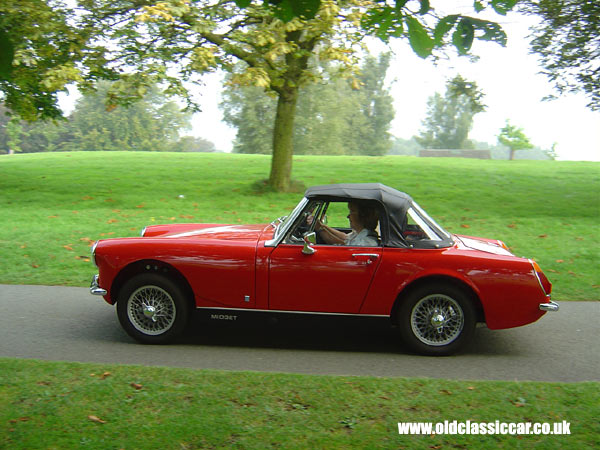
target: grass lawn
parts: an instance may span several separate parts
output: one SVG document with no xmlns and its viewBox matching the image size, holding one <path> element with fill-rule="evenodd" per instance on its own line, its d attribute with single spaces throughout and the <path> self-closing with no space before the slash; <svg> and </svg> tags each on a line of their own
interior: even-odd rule
<svg viewBox="0 0 600 450">
<path fill-rule="evenodd" d="M 182 222 L 263 223 L 288 213 L 300 199 L 301 193 L 255 193 L 252 184 L 268 175 L 271 158 L 261 155 L 101 152 L 47 153 L 0 156 L 0 283 L 86 286 L 96 269 L 89 260 L 89 247 L 96 239 L 138 235 L 140 229 L 149 224 Z M 600 296 L 600 248 L 597 241 L 600 231 L 600 163 L 540 161 L 491 161 L 459 159 L 390 157 L 331 157 L 299 156 L 294 158 L 294 177 L 307 186 L 343 182 L 381 182 L 409 193 L 443 226 L 455 233 L 495 238 L 505 241 L 517 255 L 536 258 L 554 285 L 554 300 L 598 300 Z"/>
<path fill-rule="evenodd" d="M 471 382 L 424 379 L 397 379 L 366 377 L 341 377 L 177 369 L 46 362 L 30 360 L 0 359 L 0 448 L 21 449 L 213 449 L 222 448 L 255 449 L 277 448 L 288 449 L 359 449 L 532 448 L 591 448 L 598 444 L 600 404 L 598 383 Z M 398 422 L 468 422 L 561 423 L 570 423 L 570 435 L 398 435 Z"/>
</svg>

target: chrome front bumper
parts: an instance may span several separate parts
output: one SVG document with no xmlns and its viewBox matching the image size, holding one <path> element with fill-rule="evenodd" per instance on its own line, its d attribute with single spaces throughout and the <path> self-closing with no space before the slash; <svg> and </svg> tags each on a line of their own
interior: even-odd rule
<svg viewBox="0 0 600 450">
<path fill-rule="evenodd" d="M 90 293 L 93 295 L 97 295 L 102 296 L 107 295 L 107 291 L 104 289 L 99 287 L 98 281 L 99 277 L 99 275 L 98 274 L 93 277 L 90 287 Z"/>
<path fill-rule="evenodd" d="M 543 303 L 539 305 L 539 309 L 543 311 L 548 311 L 552 312 L 560 310 L 559 309 L 559 304 L 553 301 L 549 301 L 548 303 Z"/>
</svg>

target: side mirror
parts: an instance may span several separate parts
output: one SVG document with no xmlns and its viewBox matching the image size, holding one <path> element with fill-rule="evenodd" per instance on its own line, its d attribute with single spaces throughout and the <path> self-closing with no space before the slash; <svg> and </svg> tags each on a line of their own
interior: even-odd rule
<svg viewBox="0 0 600 450">
<path fill-rule="evenodd" d="M 317 251 L 310 245 L 312 244 L 316 244 L 316 233 L 314 232 L 309 232 L 311 233 L 307 233 L 304 237 L 304 246 L 302 250 L 302 253 L 307 255 L 311 255 L 315 253 Z"/>
</svg>

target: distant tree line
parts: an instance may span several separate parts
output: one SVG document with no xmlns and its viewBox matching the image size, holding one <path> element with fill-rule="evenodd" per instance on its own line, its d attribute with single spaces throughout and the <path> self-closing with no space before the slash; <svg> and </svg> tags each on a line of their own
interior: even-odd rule
<svg viewBox="0 0 600 450">
<path fill-rule="evenodd" d="M 176 103 L 170 100 L 156 87 L 150 90 L 143 99 L 127 108 L 107 108 L 107 99 L 110 83 L 102 81 L 95 92 L 87 93 L 77 100 L 73 112 L 65 119 L 53 121 L 26 123 L 12 119 L 7 115 L 5 106 L 0 104 L 0 153 L 19 152 L 26 153 L 60 151 L 216 151 L 213 143 L 201 138 L 187 136 L 181 137 L 179 132 L 190 129 L 191 114 L 182 111 Z"/>
</svg>

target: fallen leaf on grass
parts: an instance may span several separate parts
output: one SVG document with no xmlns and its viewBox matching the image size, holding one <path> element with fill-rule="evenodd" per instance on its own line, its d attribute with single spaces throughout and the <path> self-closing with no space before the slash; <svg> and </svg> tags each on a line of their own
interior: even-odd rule
<svg viewBox="0 0 600 450">
<path fill-rule="evenodd" d="M 100 380 L 101 378 L 102 380 L 107 378 L 108 377 L 112 375 L 111 372 L 107 372 L 109 371 L 105 372 L 100 376 Z"/>
<path fill-rule="evenodd" d="M 75 256 L 75 259 L 79 260 L 83 260 L 85 262 L 90 262 L 90 260 L 88 256 Z"/>
<path fill-rule="evenodd" d="M 549 235 L 545 234 L 541 234 L 543 235 L 540 235 L 537 237 L 541 238 L 545 238 Z"/>
<path fill-rule="evenodd" d="M 69 251 L 73 251 L 73 247 L 72 249 L 71 245 L 63 245 L 63 249 L 64 248 Z"/>
<path fill-rule="evenodd" d="M 446 389 L 442 389 L 441 391 L 440 389 L 440 393 L 442 393 L 446 395 L 453 395 L 452 392 Z"/>
<path fill-rule="evenodd" d="M 119 221 L 116 219 L 109 219 L 107 222 L 109 224 L 116 223 Z"/>
<path fill-rule="evenodd" d="M 134 383 L 131 383 L 130 386 L 137 390 L 140 390 L 144 387 L 140 384 Z"/>
<path fill-rule="evenodd" d="M 13 419 L 9 421 L 10 423 L 25 422 L 29 421 L 32 419 L 29 417 L 21 417 L 17 419 Z"/>
<path fill-rule="evenodd" d="M 466 224 L 461 224 L 461 228 L 470 228 L 470 225 Z"/>
<path fill-rule="evenodd" d="M 556 260 L 557 263 L 564 263 L 564 260 L 560 259 Z"/>
<path fill-rule="evenodd" d="M 89 415 L 88 418 L 91 421 L 96 423 L 103 424 L 107 423 L 107 422 L 101 419 L 94 415 Z"/>
</svg>

